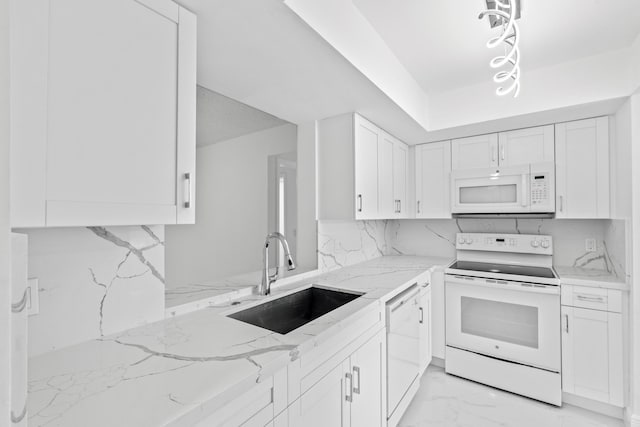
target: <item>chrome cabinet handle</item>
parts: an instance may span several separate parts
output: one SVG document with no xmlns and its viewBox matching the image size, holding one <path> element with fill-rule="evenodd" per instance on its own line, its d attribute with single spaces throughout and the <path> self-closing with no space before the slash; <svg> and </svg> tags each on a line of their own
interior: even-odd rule
<svg viewBox="0 0 640 427">
<path fill-rule="evenodd" d="M 563 211 L 563 197 L 561 194 L 559 197 L 559 205 L 560 205 L 559 209 L 562 213 Z"/>
<path fill-rule="evenodd" d="M 417 213 L 419 214 L 421 213 L 420 208 L 420 201 L 417 201 Z"/>
<path fill-rule="evenodd" d="M 353 393 L 356 394 L 361 394 L 360 381 L 361 376 L 360 372 L 360 368 L 358 366 L 354 366 L 353 369 L 353 374 L 354 382 L 358 385 L 354 385 L 353 389 Z M 357 378 L 356 376 L 357 373 Z"/>
<path fill-rule="evenodd" d="M 568 333 L 569 333 L 569 318 L 568 314 L 566 314 L 564 315 L 565 319 L 565 332 Z"/>
<path fill-rule="evenodd" d="M 353 384 L 352 377 L 351 373 L 346 373 L 345 376 L 346 379 L 345 384 L 346 389 L 345 390 L 345 399 L 348 403 L 353 401 L 353 390 L 352 388 Z M 347 380 L 348 382 L 348 387 L 347 384 Z"/>
<path fill-rule="evenodd" d="M 399 199 L 398 202 L 398 212 L 396 213 L 401 213 L 401 199 Z"/>
<path fill-rule="evenodd" d="M 421 307 L 419 308 L 420 314 L 420 318 L 419 323 L 422 324 L 424 323 L 424 311 L 423 307 Z"/>
<path fill-rule="evenodd" d="M 501 160 L 504 161 L 505 159 L 505 148 L 503 145 L 501 148 Z"/>
<path fill-rule="evenodd" d="M 593 296 L 581 295 L 577 295 L 577 299 L 582 300 L 580 301 L 599 302 L 603 302 L 605 301 L 603 296 Z"/>
<path fill-rule="evenodd" d="M 191 173 L 185 173 L 184 176 L 185 181 L 186 179 L 187 187 L 187 198 L 185 202 L 184 203 L 184 208 L 190 208 L 192 203 L 192 184 Z"/>
<path fill-rule="evenodd" d="M 362 195 L 360 194 L 359 193 L 357 197 L 358 199 L 358 206 L 359 206 L 357 210 L 359 211 L 357 212 L 362 212 L 363 206 Z"/>
</svg>

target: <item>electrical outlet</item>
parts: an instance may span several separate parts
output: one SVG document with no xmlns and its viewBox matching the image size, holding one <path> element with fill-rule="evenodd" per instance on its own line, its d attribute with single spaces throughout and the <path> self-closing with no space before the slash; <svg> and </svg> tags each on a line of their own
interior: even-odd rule
<svg viewBox="0 0 640 427">
<path fill-rule="evenodd" d="M 39 313 L 39 282 L 37 278 L 29 278 L 27 284 L 27 311 L 28 315 L 35 315 Z"/>
<path fill-rule="evenodd" d="M 588 238 L 589 239 L 585 239 L 585 250 L 588 252 L 596 252 L 597 248 L 597 246 L 596 239 Z"/>
</svg>

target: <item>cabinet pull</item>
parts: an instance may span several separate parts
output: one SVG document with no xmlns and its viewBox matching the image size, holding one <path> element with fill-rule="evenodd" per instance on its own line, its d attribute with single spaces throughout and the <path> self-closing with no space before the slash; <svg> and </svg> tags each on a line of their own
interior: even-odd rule
<svg viewBox="0 0 640 427">
<path fill-rule="evenodd" d="M 358 201 L 358 207 L 357 211 L 360 212 L 362 212 L 363 207 L 362 209 L 363 204 L 362 199 L 362 195 L 360 194 L 359 193 L 357 197 Z"/>
<path fill-rule="evenodd" d="M 565 319 L 565 333 L 569 333 L 569 318 L 568 314 L 566 314 L 564 315 Z"/>
<path fill-rule="evenodd" d="M 501 160 L 504 161 L 505 159 L 505 149 L 504 144 L 501 148 Z"/>
<path fill-rule="evenodd" d="M 189 208 L 191 207 L 192 195 L 192 186 L 191 173 L 185 173 L 184 176 L 185 180 L 187 184 L 187 198 L 185 202 L 184 203 L 184 208 Z"/>
<path fill-rule="evenodd" d="M 401 201 L 399 198 L 398 203 L 398 212 L 396 213 L 401 213 Z"/>
<path fill-rule="evenodd" d="M 360 377 L 361 379 L 360 369 L 358 366 L 354 366 L 353 369 L 353 376 L 355 384 L 353 388 L 353 393 L 356 394 L 360 394 L 361 391 L 360 386 Z M 357 373 L 357 378 L 356 376 Z"/>
<path fill-rule="evenodd" d="M 345 399 L 348 403 L 353 401 L 353 393 L 352 386 L 353 384 L 352 377 L 351 373 L 346 373 L 345 376 L 346 379 L 345 384 Z M 347 384 L 348 381 L 348 386 Z"/>
<path fill-rule="evenodd" d="M 562 213 L 563 211 L 563 197 L 561 194 L 559 197 L 559 206 L 560 204 L 559 209 Z"/>
<path fill-rule="evenodd" d="M 605 301 L 603 296 L 593 296 L 581 295 L 577 295 L 577 299 L 582 301 L 595 302 L 601 302 L 603 303 Z"/>
<path fill-rule="evenodd" d="M 424 323 L 424 312 L 423 307 L 419 307 L 420 317 L 419 323 L 422 324 Z"/>
<path fill-rule="evenodd" d="M 420 201 L 417 201 L 417 213 L 419 214 L 421 213 L 420 208 Z"/>
</svg>

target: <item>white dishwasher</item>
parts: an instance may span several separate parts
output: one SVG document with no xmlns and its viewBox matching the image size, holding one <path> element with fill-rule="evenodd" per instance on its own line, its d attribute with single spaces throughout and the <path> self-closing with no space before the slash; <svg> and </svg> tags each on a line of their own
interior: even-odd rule
<svg viewBox="0 0 640 427">
<path fill-rule="evenodd" d="M 419 375 L 420 357 L 419 343 L 420 325 L 419 290 L 417 283 L 388 302 L 386 306 L 387 322 L 387 418 L 389 427 L 395 427 L 413 397 L 418 387 L 413 385 L 417 380 Z M 407 393 L 411 389 L 414 393 Z"/>
</svg>

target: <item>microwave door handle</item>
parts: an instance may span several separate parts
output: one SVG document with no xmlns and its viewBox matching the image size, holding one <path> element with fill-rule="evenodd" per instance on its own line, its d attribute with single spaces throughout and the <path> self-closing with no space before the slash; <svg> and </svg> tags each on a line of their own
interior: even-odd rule
<svg viewBox="0 0 640 427">
<path fill-rule="evenodd" d="M 527 188 L 527 175 L 523 173 L 522 178 L 522 185 L 521 194 L 522 198 L 521 203 L 522 207 L 527 207 L 529 203 L 529 202 L 530 201 L 526 200 L 529 193 L 529 192 Z"/>
</svg>

